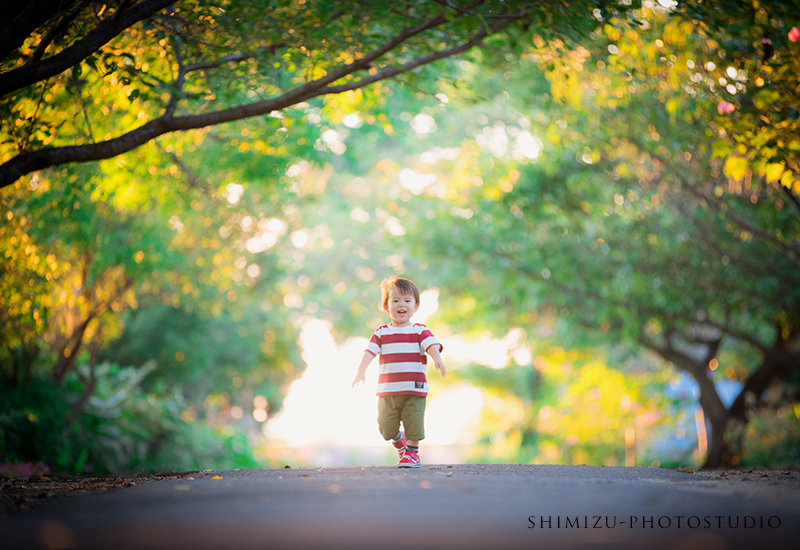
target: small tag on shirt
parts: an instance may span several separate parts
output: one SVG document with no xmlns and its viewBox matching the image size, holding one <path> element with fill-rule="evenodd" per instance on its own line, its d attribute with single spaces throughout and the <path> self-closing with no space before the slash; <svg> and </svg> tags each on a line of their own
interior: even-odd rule
<svg viewBox="0 0 800 550">
<path fill-rule="evenodd" d="M 424 387 L 424 382 L 419 381 L 415 381 L 415 389 L 423 389 Z"/>
</svg>

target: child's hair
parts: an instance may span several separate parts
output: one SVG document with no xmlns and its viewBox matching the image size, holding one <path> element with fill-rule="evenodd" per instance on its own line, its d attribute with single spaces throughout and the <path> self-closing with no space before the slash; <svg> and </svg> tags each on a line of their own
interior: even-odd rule
<svg viewBox="0 0 800 550">
<path fill-rule="evenodd" d="M 388 296 L 390 288 L 395 288 L 400 294 L 405 295 L 413 294 L 417 307 L 420 303 L 420 294 L 418 289 L 412 281 L 398 276 L 394 276 L 384 280 L 381 284 L 381 297 L 382 305 L 385 309 L 388 305 Z"/>
</svg>

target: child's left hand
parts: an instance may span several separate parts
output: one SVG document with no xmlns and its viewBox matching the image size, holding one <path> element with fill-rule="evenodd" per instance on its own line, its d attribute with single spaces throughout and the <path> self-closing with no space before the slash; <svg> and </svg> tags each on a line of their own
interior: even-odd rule
<svg viewBox="0 0 800 550">
<path fill-rule="evenodd" d="M 431 345 L 427 351 L 433 360 L 436 367 L 444 377 L 446 373 L 446 370 L 437 346 Z"/>
<path fill-rule="evenodd" d="M 445 367 L 441 358 L 439 358 L 434 360 L 435 365 L 438 370 L 440 371 L 442 376 L 444 377 L 446 373 L 446 371 Z"/>
</svg>

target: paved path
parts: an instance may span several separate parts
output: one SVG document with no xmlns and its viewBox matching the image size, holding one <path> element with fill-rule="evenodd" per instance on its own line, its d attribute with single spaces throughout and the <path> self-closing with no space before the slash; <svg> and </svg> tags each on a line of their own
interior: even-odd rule
<svg viewBox="0 0 800 550">
<path fill-rule="evenodd" d="M 184 548 L 188 549 L 313 548 L 570 548 L 664 548 L 713 550 L 727 548 L 794 548 L 800 538 L 800 482 L 774 486 L 745 481 L 730 481 L 660 469 L 575 466 L 487 465 L 424 465 L 418 470 L 403 470 L 392 467 L 257 470 L 200 473 L 188 478 L 158 482 L 57 502 L 35 511 L 0 519 L 0 548 L 7 550 L 27 548 Z"/>
</svg>

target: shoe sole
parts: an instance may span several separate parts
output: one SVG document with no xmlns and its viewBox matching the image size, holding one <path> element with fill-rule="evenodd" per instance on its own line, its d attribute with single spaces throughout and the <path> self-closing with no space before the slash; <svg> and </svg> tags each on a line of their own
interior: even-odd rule
<svg viewBox="0 0 800 550">
<path fill-rule="evenodd" d="M 398 464 L 397 468 L 419 468 L 420 466 L 420 464 L 408 465 L 402 464 Z"/>
</svg>

